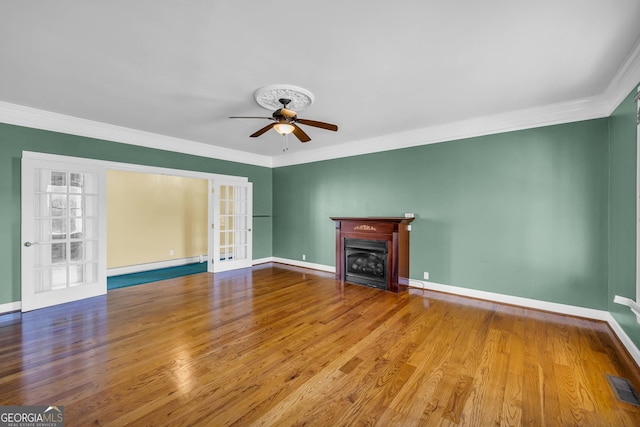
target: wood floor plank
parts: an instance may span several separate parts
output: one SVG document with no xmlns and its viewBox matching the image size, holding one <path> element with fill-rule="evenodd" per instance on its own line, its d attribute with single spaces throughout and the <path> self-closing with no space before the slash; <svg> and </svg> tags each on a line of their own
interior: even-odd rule
<svg viewBox="0 0 640 427">
<path fill-rule="evenodd" d="M 0 405 L 64 405 L 67 426 L 107 425 L 199 426 L 375 425 L 382 426 L 557 425 L 640 426 L 640 408 L 615 399 L 604 374 L 626 377 L 640 391 L 640 371 L 606 323 L 416 289 L 397 294 L 336 281 L 332 274 L 275 264 L 266 264 L 251 269 L 214 275 L 205 273 L 111 291 L 105 296 L 26 313 L 0 316 Z"/>
<path fill-rule="evenodd" d="M 510 337 L 509 353 L 509 357 L 505 387 L 504 398 L 502 405 L 502 424 L 510 426 L 523 425 L 522 416 L 524 363 L 525 351 L 526 347 L 524 341 L 524 322 L 521 317 L 516 317 L 515 314 L 521 312 L 521 310 L 514 312 L 513 333 Z"/>
</svg>

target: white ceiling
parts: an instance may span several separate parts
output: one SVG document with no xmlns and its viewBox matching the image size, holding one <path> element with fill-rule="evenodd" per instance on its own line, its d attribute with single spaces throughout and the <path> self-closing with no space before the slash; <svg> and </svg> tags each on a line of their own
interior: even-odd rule
<svg viewBox="0 0 640 427">
<path fill-rule="evenodd" d="M 608 114 L 601 106 L 608 89 L 628 64 L 637 61 L 640 32 L 640 3 L 636 0 L 542 0 L 526 2 L 509 0 L 409 1 L 309 1 L 115 0 L 3 1 L 0 5 L 0 100 L 10 106 L 21 106 L 86 120 L 78 123 L 108 124 L 174 138 L 146 134 L 143 144 L 181 150 L 192 142 L 230 149 L 227 154 L 240 160 L 314 157 L 338 149 L 364 152 L 408 143 L 446 138 L 441 130 L 521 111 L 523 127 L 529 112 L 574 109 L 597 102 L 599 106 L 584 117 Z M 296 85 L 313 92 L 316 101 L 298 116 L 338 124 L 338 133 L 302 126 L 313 140 L 305 145 L 290 137 L 290 151 L 282 154 L 281 137 L 272 131 L 258 138 L 247 137 L 269 122 L 265 120 L 230 120 L 229 115 L 270 116 L 252 97 L 256 88 L 277 83 Z M 202 144 L 192 144 L 186 152 L 202 151 Z"/>
</svg>

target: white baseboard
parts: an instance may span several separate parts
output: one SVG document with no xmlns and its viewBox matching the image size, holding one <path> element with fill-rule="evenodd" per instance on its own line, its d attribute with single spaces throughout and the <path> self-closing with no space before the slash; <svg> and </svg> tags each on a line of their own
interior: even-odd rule
<svg viewBox="0 0 640 427">
<path fill-rule="evenodd" d="M 635 361 L 638 366 L 640 366 L 640 351 L 638 348 L 611 314 L 607 312 L 609 319 L 607 321 L 610 326 L 613 330 L 629 353 Z"/>
<path fill-rule="evenodd" d="M 184 265 L 200 262 L 203 262 L 207 260 L 207 255 L 179 259 L 163 261 L 152 263 L 141 264 L 129 266 L 107 269 L 107 277 L 122 275 L 159 269 Z"/>
<path fill-rule="evenodd" d="M 438 291 L 464 296 L 519 306 L 575 316 L 599 320 L 607 321 L 609 312 L 601 310 L 587 308 L 526 298 L 496 293 L 465 288 L 425 281 L 411 279 L 408 286 Z"/>
<path fill-rule="evenodd" d="M 562 314 L 604 321 L 608 323 L 623 345 L 635 361 L 638 366 L 640 366 L 640 350 L 625 332 L 609 311 L 592 309 L 581 307 L 538 300 L 501 294 L 464 288 L 419 280 L 410 279 L 409 284 L 410 287 L 444 292 L 457 295 L 481 299 L 494 302 L 502 303 L 536 309 Z"/>
<path fill-rule="evenodd" d="M 627 306 L 632 312 L 636 316 L 636 320 L 640 325 L 640 305 L 633 300 L 629 298 L 623 297 L 615 294 L 613 301 L 615 303 Z"/>
<path fill-rule="evenodd" d="M 322 271 L 328 272 L 335 273 L 335 267 L 331 266 L 313 263 L 302 261 L 283 258 L 276 257 L 272 257 L 270 262 L 275 262 L 290 265 Z"/>
<path fill-rule="evenodd" d="M 15 301 L 17 302 L 12 302 L 8 303 L 0 304 L 0 314 L 2 314 L 21 310 L 21 301 Z"/>
<path fill-rule="evenodd" d="M 496 302 L 536 309 L 562 314 L 599 320 L 607 322 L 635 361 L 640 367 L 640 350 L 625 332 L 612 315 L 608 311 L 592 309 L 520 297 L 501 294 L 412 279 L 409 279 L 409 287 L 438 291 Z M 165 262 L 146 264 L 109 270 L 108 275 L 128 274 L 130 272 L 136 272 L 187 264 L 200 261 L 198 257 L 175 260 Z M 255 265 L 270 262 L 274 262 L 322 271 L 335 273 L 335 267 L 331 266 L 277 257 L 267 257 L 251 261 Z M 21 301 L 0 304 L 0 314 L 21 310 Z M 127 272 L 120 272 L 126 268 Z M 112 274 L 115 270 L 119 271 Z"/>
</svg>

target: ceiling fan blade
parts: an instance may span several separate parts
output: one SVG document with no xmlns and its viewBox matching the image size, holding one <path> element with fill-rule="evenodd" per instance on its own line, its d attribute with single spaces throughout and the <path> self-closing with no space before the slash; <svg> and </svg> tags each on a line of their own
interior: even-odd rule
<svg viewBox="0 0 640 427">
<path fill-rule="evenodd" d="M 262 128 L 251 135 L 249 136 L 252 137 L 258 137 L 270 130 L 275 124 L 276 123 L 272 123 Z"/>
<path fill-rule="evenodd" d="M 338 126 L 333 124 L 326 123 L 312 120 L 302 119 L 297 119 L 296 122 L 310 126 L 321 128 L 328 130 L 336 131 L 338 130 Z"/>
<path fill-rule="evenodd" d="M 292 123 L 292 124 L 294 128 L 293 132 L 296 137 L 302 142 L 304 143 L 310 141 L 311 139 L 301 128 Z"/>
<path fill-rule="evenodd" d="M 267 117 L 249 116 L 231 116 L 227 118 L 234 119 L 238 118 L 249 119 L 266 119 L 273 120 L 273 118 L 271 117 Z"/>
</svg>

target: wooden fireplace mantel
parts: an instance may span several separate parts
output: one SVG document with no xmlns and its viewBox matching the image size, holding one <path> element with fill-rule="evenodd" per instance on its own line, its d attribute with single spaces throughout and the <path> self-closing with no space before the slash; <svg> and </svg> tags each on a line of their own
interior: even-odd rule
<svg viewBox="0 0 640 427">
<path fill-rule="evenodd" d="M 395 217 L 331 217 L 336 226 L 336 279 L 345 281 L 345 239 L 384 240 L 388 241 L 388 266 L 387 289 L 392 292 L 400 292 L 407 289 L 409 281 L 409 225 L 415 218 Z"/>
</svg>

